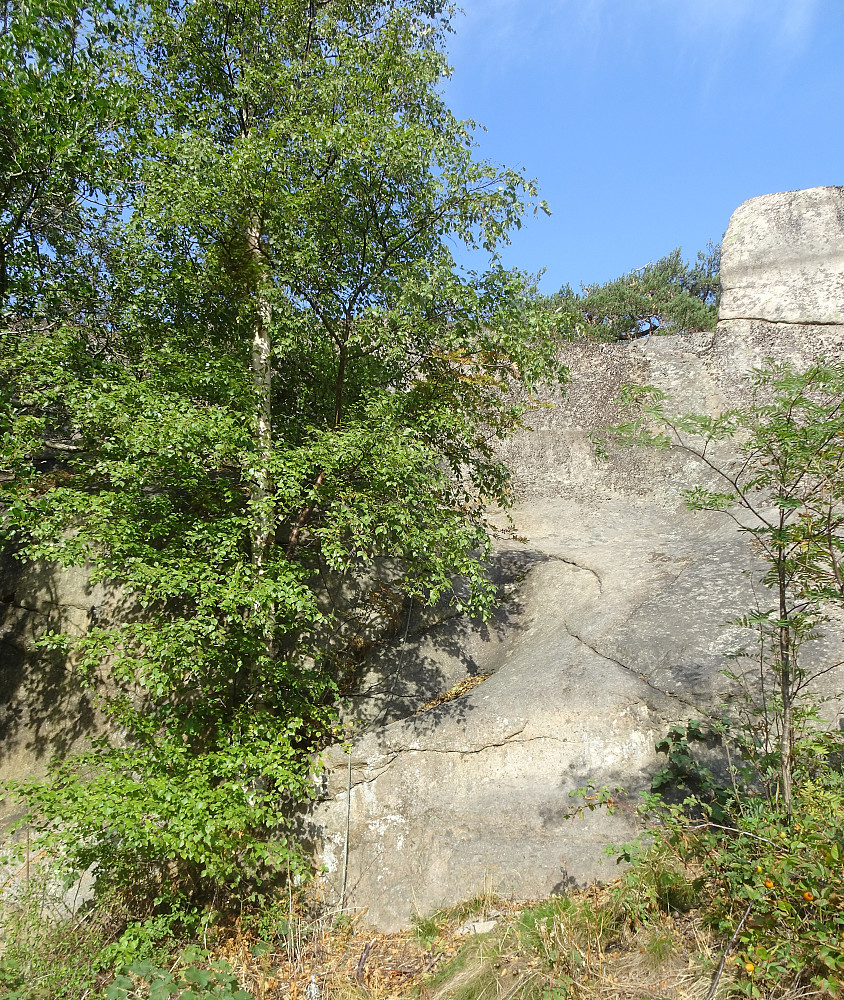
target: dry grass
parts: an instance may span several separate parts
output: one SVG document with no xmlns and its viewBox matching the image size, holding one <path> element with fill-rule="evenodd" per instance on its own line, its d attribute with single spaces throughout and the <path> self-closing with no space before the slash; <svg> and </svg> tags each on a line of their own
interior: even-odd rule
<svg viewBox="0 0 844 1000">
<path fill-rule="evenodd" d="M 244 918 L 217 932 L 215 939 L 206 942 L 212 960 L 224 959 L 254 1000 L 304 1000 L 306 986 L 313 976 L 324 1000 L 564 1000 L 706 1000 L 725 945 L 704 923 L 700 912 L 666 914 L 634 927 L 623 904 L 630 901 L 619 881 L 608 886 L 595 886 L 538 902 L 520 902 L 498 898 L 489 888 L 462 904 L 418 920 L 415 929 L 393 934 L 377 934 L 367 927 L 365 912 L 352 917 L 321 908 L 319 899 L 289 901 L 269 921 L 265 913 L 259 925 Z M 743 997 L 738 968 L 728 960 L 714 1000 Z M 492 932 L 480 935 L 457 933 L 473 920 L 496 919 Z M 783 991 L 779 994 L 759 993 L 768 1000 L 805 1000 L 818 994 Z"/>
<path fill-rule="evenodd" d="M 325 998 L 365 997 L 375 1000 L 404 997 L 439 964 L 453 955 L 457 946 L 449 946 L 447 935 L 438 939 L 436 948 L 424 949 L 410 931 L 394 934 L 374 934 L 365 927 L 365 914 L 350 920 L 341 915 L 329 913 L 313 919 L 294 913 L 284 932 L 271 945 L 263 942 L 257 929 L 238 924 L 223 933 L 211 950 L 215 959 L 222 958 L 236 971 L 241 985 L 258 1000 L 301 1000 L 312 975 L 319 985 Z"/>
<path fill-rule="evenodd" d="M 442 693 L 422 706 L 415 714 L 420 714 L 438 706 L 457 699 L 472 690 L 481 683 L 493 675 L 489 673 L 483 673 L 464 678 L 448 690 Z"/>
<path fill-rule="evenodd" d="M 262 943 L 256 929 L 237 924 L 221 936 L 212 951 L 236 970 L 242 986 L 258 1000 L 303 1000 L 307 983 L 313 975 L 326 1000 L 558 1000 L 566 996 L 586 1000 L 705 1000 L 720 957 L 720 946 L 694 913 L 677 919 L 666 918 L 633 931 L 621 917 L 611 888 L 594 887 L 534 905 L 499 899 L 488 893 L 418 924 L 423 933 L 374 934 L 366 928 L 365 913 L 351 920 L 329 913 L 310 919 L 303 912 L 287 922 L 287 932 L 271 947 Z M 487 935 L 456 935 L 457 930 L 467 919 L 496 914 L 497 928 Z M 719 985 L 718 1000 L 735 994 L 729 966 Z"/>
<path fill-rule="evenodd" d="M 676 920 L 665 918 L 640 928 L 629 936 L 624 947 L 605 955 L 590 995 L 625 1000 L 641 1000 L 646 997 L 664 1000 L 704 1000 L 709 993 L 715 969 L 720 961 L 720 944 L 700 924 L 696 914 Z M 729 972 L 721 978 L 716 996 L 719 1000 L 734 994 L 734 981 Z"/>
</svg>

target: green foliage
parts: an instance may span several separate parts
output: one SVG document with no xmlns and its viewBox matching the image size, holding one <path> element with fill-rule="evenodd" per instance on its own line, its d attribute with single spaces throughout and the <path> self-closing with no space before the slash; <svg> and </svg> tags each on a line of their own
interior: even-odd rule
<svg viewBox="0 0 844 1000">
<path fill-rule="evenodd" d="M 137 962 L 123 974 L 118 975 L 105 992 L 105 1000 L 182 1000 L 252 1000 L 252 995 L 239 988 L 237 977 L 224 965 L 218 964 L 209 968 L 192 964 L 180 964 L 171 970 L 158 968 L 149 962 Z M 182 957 L 183 962 L 190 963 L 200 956 L 188 951 Z"/>
<path fill-rule="evenodd" d="M 684 913 L 700 904 L 705 881 L 680 853 L 669 838 L 654 837 L 650 826 L 648 832 L 636 840 L 613 850 L 618 861 L 633 866 L 622 875 L 623 886 L 619 898 L 629 919 L 636 924 L 646 925 L 663 915 L 674 913 Z M 685 816 L 685 808 L 694 811 L 697 807 L 695 799 L 684 802 L 682 806 L 668 803 L 656 792 L 652 798 L 646 798 L 642 811 L 647 819 L 649 808 L 663 809 L 665 816 L 669 818 Z M 669 826 L 666 818 L 664 825 Z"/>
<path fill-rule="evenodd" d="M 659 795 L 647 797 L 641 811 L 650 832 L 648 842 L 628 846 L 620 856 L 634 865 L 624 876 L 625 883 L 639 895 L 639 918 L 650 912 L 700 905 L 713 927 L 727 940 L 738 930 L 732 958 L 743 972 L 742 987 L 749 996 L 764 996 L 769 988 L 809 985 L 837 996 L 843 981 L 844 893 L 844 776 L 841 771 L 842 738 L 834 734 L 825 737 L 806 735 L 798 746 L 803 766 L 796 776 L 792 818 L 788 817 L 765 796 L 753 794 L 752 788 L 722 789 L 723 808 L 714 813 L 710 804 L 694 796 L 679 804 L 670 804 Z M 676 898 L 677 887 L 683 888 L 683 900 Z"/>
<path fill-rule="evenodd" d="M 301 797 L 308 792 L 293 752 L 280 753 L 270 740 L 259 736 L 234 742 L 227 754 L 221 750 L 199 755 L 162 737 L 123 750 L 103 746 L 54 764 L 50 783 L 33 781 L 16 787 L 36 813 L 35 827 L 60 845 L 67 839 L 66 827 L 53 832 L 53 817 L 66 817 L 76 837 L 66 863 L 79 870 L 96 864 L 102 889 L 123 886 L 134 896 L 149 895 L 155 906 L 178 906 L 179 895 L 186 894 L 200 903 L 212 898 L 213 886 L 222 884 L 244 896 L 261 889 L 278 869 L 303 874 L 299 851 L 283 837 L 284 802 L 278 799 L 283 790 Z M 266 775 L 267 787 L 244 785 L 243 776 L 248 770 Z"/>
<path fill-rule="evenodd" d="M 433 914 L 426 917 L 416 913 L 412 919 L 414 936 L 423 948 L 430 949 L 441 935 L 443 930 L 443 924 L 438 914 Z"/>
<path fill-rule="evenodd" d="M 575 327 L 581 336 L 605 341 L 630 340 L 653 333 L 669 333 L 714 329 L 720 295 L 720 246 L 709 245 L 706 251 L 699 252 L 694 266 L 684 262 L 679 248 L 663 258 L 602 285 L 585 286 L 578 294 L 567 286 L 550 299 L 548 305 Z"/>
<path fill-rule="evenodd" d="M 450 600 L 460 609 L 486 616 L 495 596 L 482 568 L 489 546 L 483 510 L 509 502 L 507 472 L 495 458 L 494 443 L 518 426 L 540 381 L 562 378 L 550 332 L 551 320 L 526 276 L 502 268 L 497 251 L 536 195 L 535 185 L 519 173 L 475 159 L 471 123 L 457 122 L 439 96 L 450 7 L 411 0 L 368 4 L 157 2 L 106 22 L 86 13 L 76 18 L 105 54 L 89 67 L 95 87 L 75 92 L 79 115 L 125 167 L 107 187 L 99 155 L 57 175 L 73 188 L 94 193 L 89 279 L 80 293 L 73 247 L 33 237 L 53 258 L 56 294 L 35 290 L 34 323 L 20 310 L 2 331 L 0 460 L 5 539 L 21 557 L 66 566 L 85 564 L 115 592 L 116 608 L 96 614 L 83 637 L 45 635 L 44 645 L 68 652 L 122 739 L 55 765 L 49 781 L 19 786 L 37 827 L 68 868 L 94 867 L 99 882 L 150 893 L 157 909 L 253 894 L 301 870 L 288 826 L 292 804 L 308 796 L 313 755 L 332 733 L 339 687 L 370 606 L 337 608 L 320 588 L 326 577 L 344 580 L 386 557 L 397 570 L 396 602 Z M 133 94 L 133 127 L 100 121 L 101 88 Z M 489 263 L 485 273 L 461 272 L 450 252 L 453 239 L 481 251 Z M 11 24 L 36 49 L 43 25 L 15 7 Z"/>
<path fill-rule="evenodd" d="M 814 639 L 832 607 L 844 603 L 844 576 L 840 565 L 844 544 L 844 379 L 844 364 L 822 361 L 801 372 L 786 363 L 754 370 L 748 377 L 751 398 L 745 406 L 714 416 L 670 413 L 665 396 L 649 387 L 638 387 L 627 394 L 638 411 L 634 419 L 617 430 L 622 437 L 680 451 L 695 458 L 711 476 L 710 483 L 688 491 L 687 500 L 691 509 L 723 511 L 736 520 L 741 531 L 751 535 L 767 566 L 760 581 L 771 594 L 771 605 L 753 608 L 736 622 L 756 633 L 762 676 L 760 689 L 748 695 L 747 725 L 743 728 L 759 767 L 757 775 L 771 794 L 790 809 L 795 761 L 794 736 L 801 699 L 814 678 L 834 668 L 834 663 L 813 672 L 804 670 L 800 654 L 803 643 Z M 735 467 L 713 457 L 715 447 L 728 441 L 743 460 Z"/>
<path fill-rule="evenodd" d="M 693 719 L 685 723 L 677 723 L 669 727 L 667 734 L 655 746 L 656 751 L 666 755 L 667 763 L 652 776 L 651 791 L 658 792 L 664 789 L 684 789 L 693 792 L 700 797 L 709 798 L 715 795 L 717 787 L 712 771 L 700 763 L 693 751 L 693 743 L 710 743 L 713 734 L 708 733 L 700 720 Z"/>
<path fill-rule="evenodd" d="M 103 968 L 120 973 L 139 962 L 165 963 L 175 942 L 186 929 L 182 922 L 185 915 L 177 911 L 129 923 L 117 939 L 105 946 L 100 955 L 100 961 Z"/>
<path fill-rule="evenodd" d="M 40 922 L 40 935 L 30 939 L 25 947 L 19 918 L 11 930 L 21 934 L 7 946 L 0 962 L 0 999 L 5 1000 L 77 1000 L 96 983 L 101 966 L 99 959 L 103 945 L 102 937 L 95 930 L 88 933 L 68 926 L 65 922 L 44 920 Z"/>
<path fill-rule="evenodd" d="M 90 202 L 99 200 L 101 208 L 122 170 L 112 138 L 128 118 L 132 104 L 130 93 L 119 85 L 118 69 L 122 56 L 112 43 L 123 14 L 110 0 L 79 2 L 75 0 L 5 0 L 0 21 L 0 315 L 14 326 L 23 316 L 38 316 L 48 303 L 51 310 L 61 309 L 62 289 L 84 297 L 88 280 L 78 265 L 85 256 L 95 214 Z"/>
<path fill-rule="evenodd" d="M 645 829 L 638 839 L 613 851 L 628 866 L 612 895 L 620 914 L 634 926 L 649 927 L 655 936 L 653 961 L 659 961 L 658 923 L 663 915 L 695 909 L 727 945 L 726 955 L 739 974 L 738 985 L 747 996 L 772 996 L 772 991 L 812 987 L 831 997 L 840 995 L 844 979 L 844 777 L 844 735 L 801 729 L 797 738 L 793 809 L 790 815 L 746 780 L 754 777 L 754 767 L 734 768 L 730 787 L 713 784 L 678 801 L 659 792 L 643 796 L 638 812 Z M 733 751 L 742 760 L 741 731 L 737 733 Z M 679 775 L 699 769 L 691 753 L 692 762 Z M 685 740 L 685 727 L 675 727 L 675 734 Z"/>
</svg>

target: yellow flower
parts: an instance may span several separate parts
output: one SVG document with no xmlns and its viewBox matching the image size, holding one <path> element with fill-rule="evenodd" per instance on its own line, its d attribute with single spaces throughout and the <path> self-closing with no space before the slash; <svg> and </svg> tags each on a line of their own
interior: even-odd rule
<svg viewBox="0 0 844 1000">
<path fill-rule="evenodd" d="M 748 973 L 752 973 L 754 971 L 755 967 L 753 963 L 748 961 L 745 965 L 745 968 Z"/>
</svg>

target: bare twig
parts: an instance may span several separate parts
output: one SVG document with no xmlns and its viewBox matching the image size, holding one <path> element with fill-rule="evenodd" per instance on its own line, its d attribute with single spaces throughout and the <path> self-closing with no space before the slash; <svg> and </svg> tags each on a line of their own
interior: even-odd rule
<svg viewBox="0 0 844 1000">
<path fill-rule="evenodd" d="M 711 827 L 725 831 L 734 833 L 760 841 L 777 846 L 776 842 L 739 829 L 723 826 L 710 822 L 706 822 L 696 826 L 688 828 L 695 831 Z"/>
<path fill-rule="evenodd" d="M 709 992 L 704 1000 L 713 1000 L 729 954 L 737 939 L 740 932 L 750 913 L 753 906 L 753 900 L 751 900 L 736 928 L 732 937 L 723 952 L 719 966 Z"/>
<path fill-rule="evenodd" d="M 357 966 L 355 974 L 356 979 L 362 984 L 364 984 L 364 974 L 363 976 L 364 967 L 372 947 L 376 942 L 378 938 L 372 938 L 366 945 L 362 953 Z"/>
<path fill-rule="evenodd" d="M 287 545 L 286 554 L 288 558 L 292 558 L 296 550 L 302 530 L 307 523 L 317 502 L 315 497 L 311 502 L 303 507 L 295 524 Z M 323 470 L 317 476 L 312 489 L 316 491 L 320 488 L 326 476 L 325 470 Z"/>
</svg>

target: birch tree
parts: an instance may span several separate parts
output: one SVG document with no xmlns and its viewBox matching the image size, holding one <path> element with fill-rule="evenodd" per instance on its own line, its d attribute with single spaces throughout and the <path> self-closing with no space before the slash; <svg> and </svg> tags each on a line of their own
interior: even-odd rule
<svg viewBox="0 0 844 1000">
<path fill-rule="evenodd" d="M 7 533 L 26 558 L 92 563 L 96 577 L 121 582 L 127 595 L 127 614 L 92 624 L 74 652 L 91 683 L 108 670 L 103 705 L 127 738 L 56 766 L 51 782 L 26 792 L 46 828 L 61 815 L 59 838 L 69 859 L 120 885 L 168 874 L 167 889 L 202 899 L 224 887 L 242 892 L 297 852 L 283 836 L 290 803 L 308 795 L 311 752 L 330 735 L 343 677 L 344 615 L 316 600 L 314 572 L 353 573 L 380 557 L 400 568 L 397 593 L 426 603 L 447 597 L 464 612 L 487 614 L 495 595 L 482 570 L 489 545 L 484 510 L 508 502 L 508 474 L 495 457 L 495 440 L 512 432 L 542 381 L 562 379 L 548 318 L 527 276 L 502 268 L 497 252 L 525 210 L 544 208 L 530 179 L 475 158 L 471 125 L 453 118 L 439 91 L 450 10 L 436 2 L 158 1 L 137 15 L 133 34 L 120 44 L 136 61 L 128 77 L 141 109 L 124 151 L 131 168 L 123 210 L 103 220 L 98 312 L 27 339 L 3 363 L 13 393 L 7 454 Z M 485 269 L 463 271 L 451 253 L 455 241 L 476 249 Z M 74 445 L 45 468 L 46 439 Z"/>
</svg>

